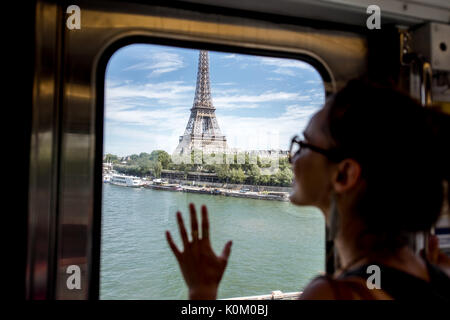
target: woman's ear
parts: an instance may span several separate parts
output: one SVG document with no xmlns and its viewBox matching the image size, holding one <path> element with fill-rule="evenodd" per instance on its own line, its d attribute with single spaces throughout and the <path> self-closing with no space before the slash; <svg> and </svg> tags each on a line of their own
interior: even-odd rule
<svg viewBox="0 0 450 320">
<path fill-rule="evenodd" d="M 335 173 L 333 181 L 333 185 L 335 192 L 340 193 L 350 190 L 356 186 L 361 176 L 361 167 L 359 163 L 353 159 L 349 158 L 344 160 L 337 164 L 337 169 Z"/>
</svg>

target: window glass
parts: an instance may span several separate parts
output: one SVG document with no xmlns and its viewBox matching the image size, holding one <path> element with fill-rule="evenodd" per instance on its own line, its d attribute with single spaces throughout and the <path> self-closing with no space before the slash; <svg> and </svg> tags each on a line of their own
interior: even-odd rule
<svg viewBox="0 0 450 320">
<path fill-rule="evenodd" d="M 322 214 L 316 208 L 295 206 L 287 200 L 292 188 L 293 173 L 287 159 L 287 153 L 292 135 L 301 134 L 310 118 L 324 104 L 324 87 L 320 76 L 314 68 L 302 61 L 143 44 L 134 44 L 120 49 L 110 59 L 105 77 L 105 98 L 101 269 L 100 299 L 187 299 L 187 290 L 176 260 L 166 242 L 165 229 L 170 231 L 178 245 L 182 249 L 175 216 L 177 209 L 183 213 L 185 224 L 189 226 L 188 203 L 193 202 L 199 210 L 202 204 L 208 205 L 211 240 L 216 254 L 220 254 L 225 243 L 233 239 L 233 250 L 219 290 L 219 299 L 269 294 L 273 291 L 298 292 L 325 267 L 325 226 Z M 122 175 L 138 177 L 128 180 Z"/>
</svg>

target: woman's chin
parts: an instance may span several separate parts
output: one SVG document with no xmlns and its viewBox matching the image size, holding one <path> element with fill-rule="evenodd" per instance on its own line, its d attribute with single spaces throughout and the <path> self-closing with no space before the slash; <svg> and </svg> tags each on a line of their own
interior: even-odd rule
<svg viewBox="0 0 450 320">
<path fill-rule="evenodd" d="M 299 196 L 297 189 L 296 191 L 294 187 L 294 191 L 289 195 L 289 198 L 290 202 L 296 205 L 304 205 L 303 201 L 301 201 L 301 199 L 300 194 Z"/>
<path fill-rule="evenodd" d="M 310 197 L 306 196 L 300 189 L 298 186 L 294 184 L 293 189 L 289 197 L 290 202 L 294 204 L 294 205 L 305 206 L 314 206 L 315 204 L 311 201 Z"/>
</svg>

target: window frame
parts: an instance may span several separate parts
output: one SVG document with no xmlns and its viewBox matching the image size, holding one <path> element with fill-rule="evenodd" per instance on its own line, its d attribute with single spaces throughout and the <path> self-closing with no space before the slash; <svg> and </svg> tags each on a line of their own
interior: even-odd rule
<svg viewBox="0 0 450 320">
<path fill-rule="evenodd" d="M 286 19 L 273 15 L 243 17 L 236 11 L 227 12 L 211 9 L 200 14 L 194 10 L 166 7 L 161 5 L 117 3 L 112 6 L 107 3 L 83 4 L 83 18 L 85 22 L 81 30 L 69 30 L 64 26 L 65 10 L 58 4 L 38 1 L 36 21 L 36 56 L 35 83 L 33 91 L 33 112 L 32 142 L 30 149 L 30 170 L 27 273 L 26 284 L 27 298 L 32 299 L 44 296 L 51 299 L 99 299 L 102 192 L 103 125 L 104 117 L 104 87 L 106 67 L 110 58 L 118 49 L 133 43 L 144 43 L 301 60 L 313 66 L 321 76 L 324 83 L 326 96 L 333 93 L 350 79 L 366 72 L 367 66 L 366 36 L 357 29 L 353 31 L 333 25 L 333 29 L 317 29 L 318 22 L 313 28 L 304 20 Z M 82 290 L 66 290 L 65 285 L 67 277 L 66 266 L 71 257 L 80 262 L 83 271 Z M 342 44 L 338 41 L 345 41 L 352 45 L 345 57 L 346 61 L 353 64 L 342 68 Z M 202 25 L 215 27 L 207 32 L 201 29 Z M 43 254 L 36 256 L 36 248 L 43 248 Z M 50 157 L 43 157 L 44 150 L 50 150 Z M 73 241 L 74 234 L 80 236 L 82 241 Z M 43 91 L 50 82 L 52 90 Z M 39 119 L 54 119 L 44 123 Z M 38 237 L 46 232 L 48 237 Z M 49 173 L 45 168 L 53 168 Z M 327 240 L 327 250 L 331 249 Z"/>
</svg>

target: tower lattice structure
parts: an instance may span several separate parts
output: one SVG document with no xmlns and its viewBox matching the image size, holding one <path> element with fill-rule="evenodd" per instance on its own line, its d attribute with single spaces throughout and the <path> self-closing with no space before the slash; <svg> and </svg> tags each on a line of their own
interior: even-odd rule
<svg viewBox="0 0 450 320">
<path fill-rule="evenodd" d="M 209 72 L 209 64 L 208 51 L 201 50 L 199 56 L 196 89 L 193 105 L 189 119 L 183 136 L 179 136 L 179 143 L 175 151 L 178 154 L 185 154 L 189 153 L 193 150 L 200 150 L 204 153 L 216 153 L 221 152 L 226 153 L 227 147 L 226 137 L 222 135 L 215 113 L 215 108 L 212 103 Z"/>
</svg>

